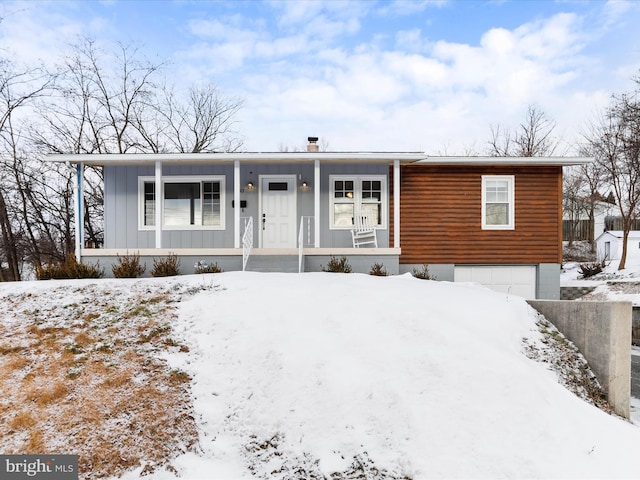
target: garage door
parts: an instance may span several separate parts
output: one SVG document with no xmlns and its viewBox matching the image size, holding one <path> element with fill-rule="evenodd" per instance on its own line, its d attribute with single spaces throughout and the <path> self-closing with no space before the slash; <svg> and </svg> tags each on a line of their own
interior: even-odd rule
<svg viewBox="0 0 640 480">
<path fill-rule="evenodd" d="M 475 282 L 500 292 L 517 295 L 530 299 L 536 299 L 536 266 L 456 266 L 454 272 L 454 280 L 458 282 Z"/>
</svg>

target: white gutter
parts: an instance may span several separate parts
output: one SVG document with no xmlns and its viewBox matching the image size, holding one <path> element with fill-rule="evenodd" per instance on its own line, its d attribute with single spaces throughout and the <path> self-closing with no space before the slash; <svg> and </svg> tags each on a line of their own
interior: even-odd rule
<svg viewBox="0 0 640 480">
<path fill-rule="evenodd" d="M 123 154 L 47 154 L 47 161 L 77 163 L 81 162 L 92 165 L 136 165 L 151 164 L 160 159 L 163 164 L 196 163 L 232 163 L 236 161 L 247 163 L 290 163 L 307 162 L 311 163 L 315 161 L 328 162 L 349 163 L 374 162 L 389 163 L 396 160 L 406 163 L 410 163 L 427 158 L 425 154 L 418 152 L 282 152 L 271 152 L 263 153 L 198 153 L 158 154 L 135 153 Z"/>
<path fill-rule="evenodd" d="M 443 156 L 434 157 L 430 156 L 424 159 L 416 161 L 415 164 L 426 165 L 433 165 L 454 166 L 458 165 L 465 166 L 567 166 L 587 164 L 595 160 L 591 157 L 465 157 Z"/>
<path fill-rule="evenodd" d="M 178 164 L 183 163 L 198 164 L 231 163 L 238 161 L 245 163 L 302 163 L 320 161 L 324 163 L 330 162 L 341 163 L 385 163 L 390 164 L 396 161 L 403 164 L 411 163 L 423 165 L 454 166 L 566 166 L 588 164 L 594 160 L 589 157 L 531 157 L 429 156 L 420 152 L 259 152 L 247 153 L 184 153 L 162 154 L 133 153 L 121 154 L 48 154 L 46 160 L 56 162 L 83 163 L 87 165 L 137 165 L 154 164 L 157 160 L 165 164 Z"/>
</svg>

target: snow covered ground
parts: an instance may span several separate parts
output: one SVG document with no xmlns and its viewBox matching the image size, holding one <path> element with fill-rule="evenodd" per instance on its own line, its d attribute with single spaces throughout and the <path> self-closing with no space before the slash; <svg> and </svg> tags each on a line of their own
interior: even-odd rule
<svg viewBox="0 0 640 480">
<path fill-rule="evenodd" d="M 578 300 L 585 301 L 629 301 L 635 306 L 640 306 L 640 263 L 631 258 L 627 263 L 626 268 L 622 270 L 618 270 L 619 261 L 614 261 L 607 263 L 602 273 L 588 278 L 581 278 L 579 267 L 580 262 L 568 262 L 564 264 L 561 276 L 561 286 L 581 286 L 594 287 L 593 292 L 586 295 Z M 640 399 L 631 397 L 631 419 L 636 425 L 640 425 Z M 640 347 L 632 347 L 631 351 L 632 355 L 640 356 Z"/>
<path fill-rule="evenodd" d="M 521 298 L 497 293 L 475 285 L 419 280 L 407 275 L 389 277 L 319 273 L 293 274 L 229 273 L 140 280 L 201 291 L 176 304 L 171 335 L 189 346 L 188 351 L 159 351 L 174 369 L 188 371 L 199 433 L 198 449 L 182 454 L 144 479 L 340 478 L 639 478 L 637 454 L 640 448 L 640 428 L 584 402 L 558 383 L 556 374 L 524 354 L 524 344 L 543 346 L 535 312 Z M 30 282 L 0 285 L 2 296 L 44 290 L 68 284 L 70 289 L 93 283 L 106 284 L 111 291 L 131 289 L 131 281 L 97 280 L 67 282 Z M 140 467 L 123 475 L 124 480 L 140 478 Z"/>
<path fill-rule="evenodd" d="M 176 329 L 190 345 L 190 353 L 171 356 L 170 362 L 193 375 L 192 391 L 201 429 L 200 451 L 179 456 L 172 464 L 182 478 L 250 478 L 252 473 L 261 478 L 321 478 L 335 472 L 350 472 L 355 464 L 373 462 L 383 478 L 631 478 L 640 473 L 636 458 L 640 443 L 640 430 L 634 425 L 606 414 L 573 395 L 557 383 L 556 374 L 522 354 L 523 338 L 540 342 L 535 315 L 522 299 L 493 292 L 477 286 L 418 280 L 408 275 L 384 278 L 363 275 L 227 273 L 211 277 L 191 278 L 187 281 L 214 282 L 218 288 L 203 292 L 181 304 Z M 174 478 L 174 473 L 159 471 L 150 478 Z M 123 478 L 136 478 L 136 471 Z"/>
</svg>

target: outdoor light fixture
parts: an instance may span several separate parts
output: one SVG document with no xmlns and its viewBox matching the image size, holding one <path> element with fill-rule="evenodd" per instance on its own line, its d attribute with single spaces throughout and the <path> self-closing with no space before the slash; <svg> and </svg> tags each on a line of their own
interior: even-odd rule
<svg viewBox="0 0 640 480">
<path fill-rule="evenodd" d="M 309 189 L 310 188 L 308 182 L 306 181 L 302 181 L 301 186 L 301 190 L 305 191 Z"/>
<path fill-rule="evenodd" d="M 249 191 L 255 190 L 253 189 L 255 188 L 253 182 L 249 181 L 246 186 L 246 189 Z"/>
</svg>

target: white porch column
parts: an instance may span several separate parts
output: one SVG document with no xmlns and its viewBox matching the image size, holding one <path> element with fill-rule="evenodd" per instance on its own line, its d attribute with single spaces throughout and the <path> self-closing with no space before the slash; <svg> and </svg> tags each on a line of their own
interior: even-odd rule
<svg viewBox="0 0 640 480">
<path fill-rule="evenodd" d="M 155 205 L 155 248 L 158 249 L 162 248 L 162 212 L 163 204 L 162 200 L 163 196 L 162 185 L 162 163 L 158 159 L 155 163 L 155 193 L 154 197 Z"/>
<path fill-rule="evenodd" d="M 320 169 L 320 164 L 319 160 L 314 160 L 314 248 L 320 248 L 320 192 L 321 188 Z"/>
<path fill-rule="evenodd" d="M 234 208 L 234 248 L 240 248 L 240 214 L 241 210 L 240 205 L 240 164 L 239 160 L 234 160 L 234 184 L 233 188 Z"/>
<path fill-rule="evenodd" d="M 76 165 L 75 190 L 76 194 L 75 205 L 75 256 L 77 261 L 81 262 L 81 250 L 83 247 L 83 239 L 84 237 L 83 232 L 84 224 L 83 220 L 84 214 L 83 184 L 84 172 L 84 164 L 81 162 Z"/>
<path fill-rule="evenodd" d="M 393 169 L 394 200 L 394 241 L 393 248 L 400 248 L 400 164 L 399 160 L 394 160 Z"/>
</svg>

